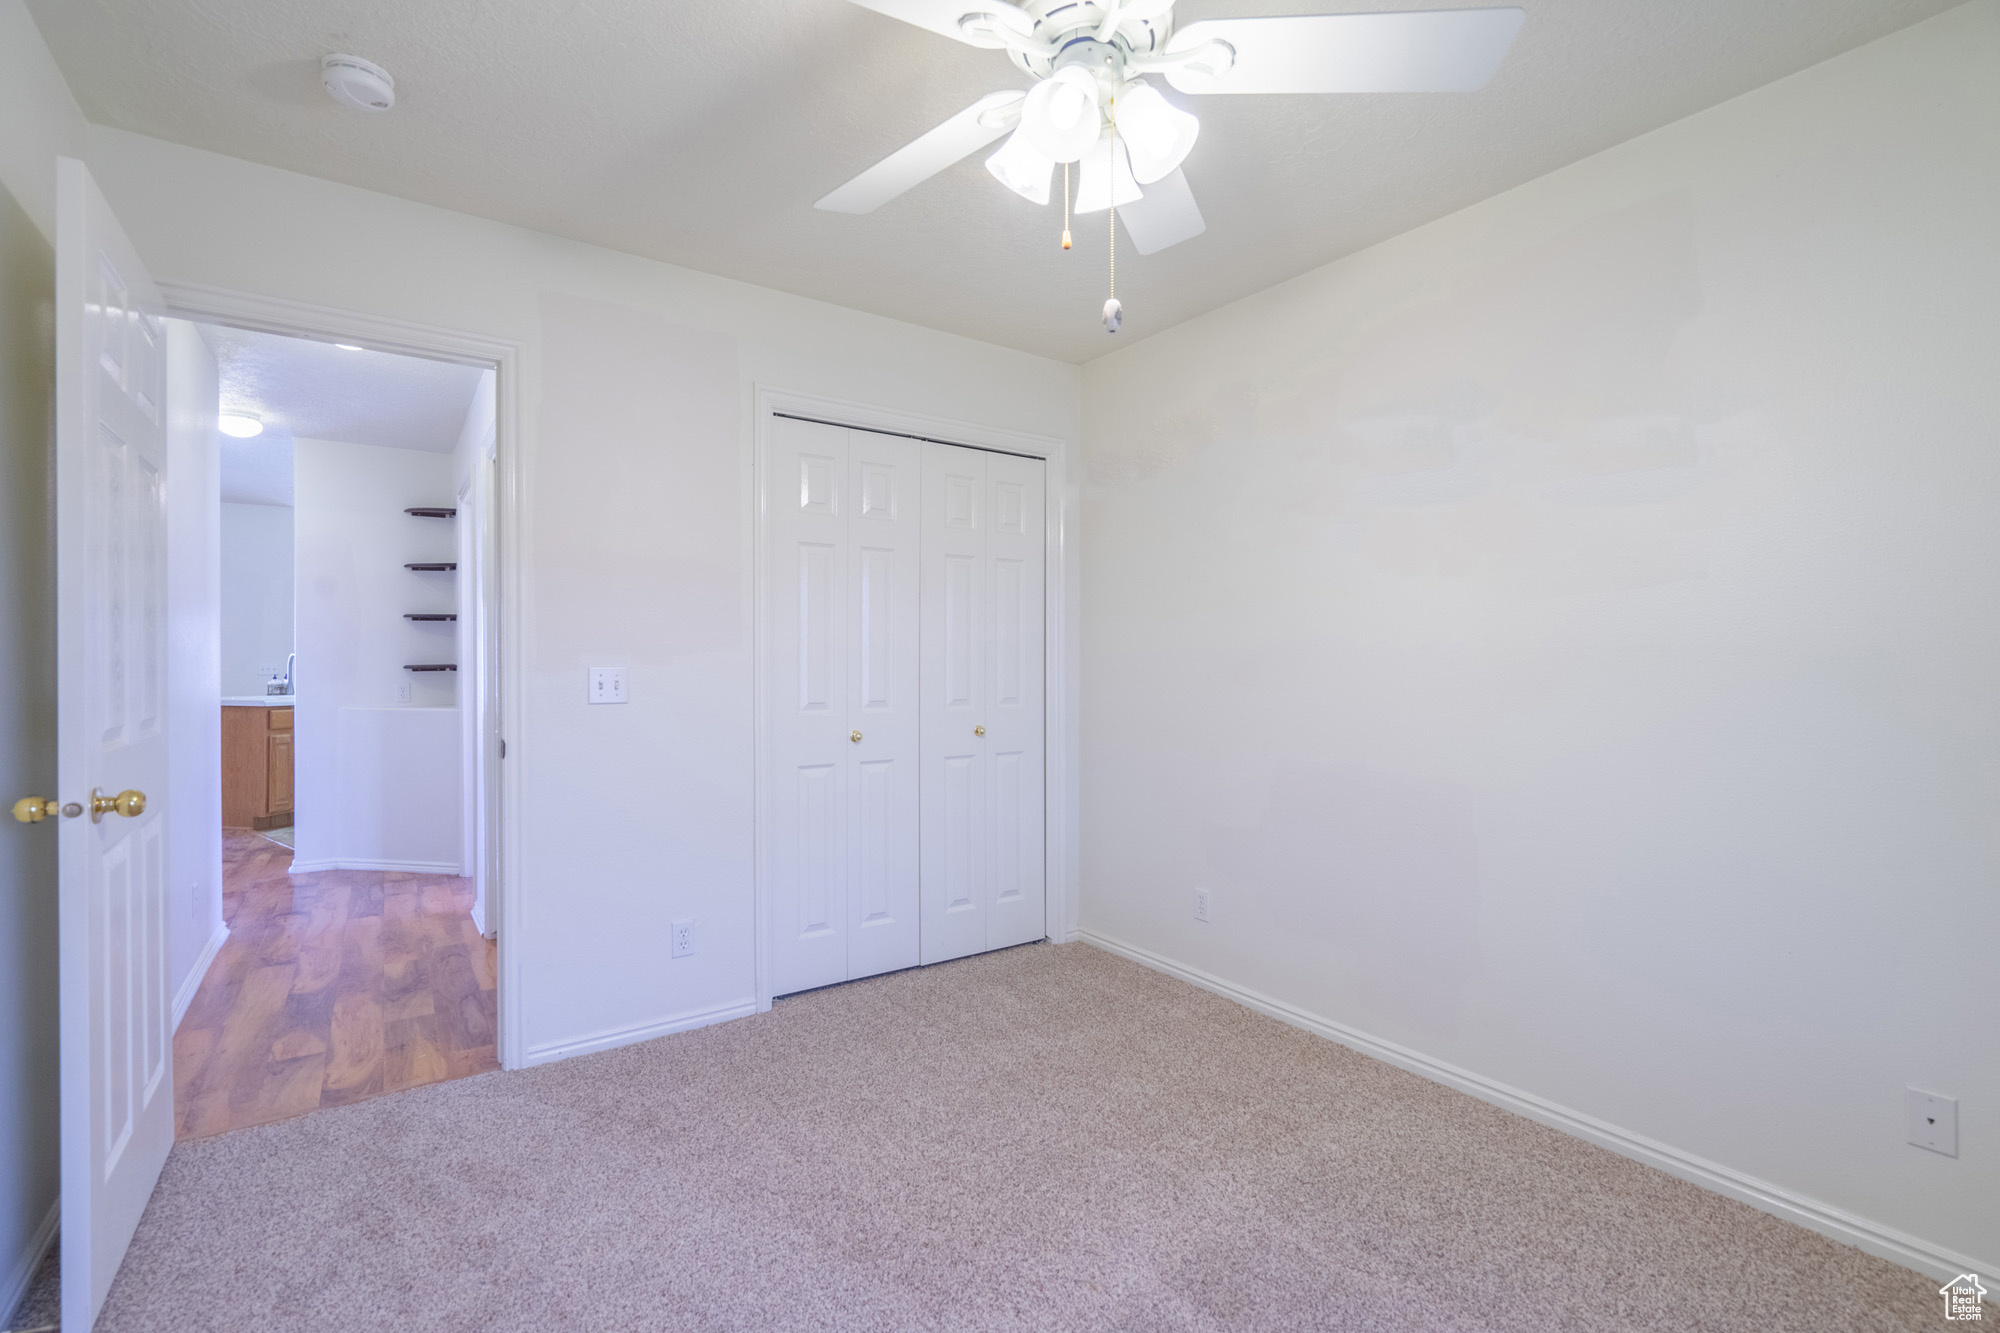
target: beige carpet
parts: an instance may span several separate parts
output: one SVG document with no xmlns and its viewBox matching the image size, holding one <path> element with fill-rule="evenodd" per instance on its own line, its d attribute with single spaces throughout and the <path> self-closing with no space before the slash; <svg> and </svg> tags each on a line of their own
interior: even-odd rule
<svg viewBox="0 0 2000 1333">
<path fill-rule="evenodd" d="M 1941 1310 L 1928 1280 L 1085 946 L 1040 945 L 799 996 L 763 1016 L 524 1072 L 482 1075 L 176 1146 L 98 1326 L 105 1333 L 241 1330 L 1316 1330 L 1631 1330 L 1874 1333 L 1934 1326 Z"/>
</svg>

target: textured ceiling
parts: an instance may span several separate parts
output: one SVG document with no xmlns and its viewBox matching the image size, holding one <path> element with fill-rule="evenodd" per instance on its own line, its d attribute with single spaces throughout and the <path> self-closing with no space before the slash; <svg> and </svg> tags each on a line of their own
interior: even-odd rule
<svg viewBox="0 0 2000 1333">
<path fill-rule="evenodd" d="M 1104 295 L 1104 217 L 1083 219 L 1074 252 L 1057 249 L 1058 208 L 1037 209 L 991 181 L 976 156 L 868 216 L 835 216 L 810 207 L 826 191 L 989 91 L 1027 83 L 1001 53 L 970 48 L 837 0 L 194 0 L 28 0 L 84 110 L 96 122 L 632 252 L 1067 360 L 1084 361 L 1111 348 L 1095 317 Z M 1128 311 L 1122 345 L 1951 7 L 1953 0 L 1520 0 L 1529 20 L 1493 84 L 1479 94 L 1179 98 L 1203 118 L 1202 136 L 1184 169 L 1210 225 L 1205 235 L 1143 260 L 1120 244 L 1119 293 Z M 340 109 L 318 87 L 317 58 L 338 49 L 383 63 L 397 78 L 398 105 L 384 116 Z M 1329 3 L 1312 0 L 1181 0 L 1176 18 L 1439 6 L 1441 0 Z"/>
<path fill-rule="evenodd" d="M 483 371 L 476 367 L 368 350 L 349 350 L 327 343 L 207 324 L 201 330 L 218 358 L 221 410 L 247 412 L 263 420 L 265 432 L 249 440 L 223 439 L 221 466 L 224 501 L 291 505 L 292 501 L 291 444 L 294 438 L 323 439 L 393 448 L 449 453 L 453 448 Z"/>
</svg>

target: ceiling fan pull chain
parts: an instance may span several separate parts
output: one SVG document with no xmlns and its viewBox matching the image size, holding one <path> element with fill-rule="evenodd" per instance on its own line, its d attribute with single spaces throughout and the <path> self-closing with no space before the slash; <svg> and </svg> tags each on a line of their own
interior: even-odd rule
<svg viewBox="0 0 2000 1333">
<path fill-rule="evenodd" d="M 1063 226 L 1061 238 L 1061 248 L 1065 251 L 1072 249 L 1072 240 L 1070 227 L 1071 195 L 1070 164 L 1064 161 L 1063 165 L 1064 185 L 1064 205 Z"/>
<path fill-rule="evenodd" d="M 1116 185 L 1117 178 L 1115 97 L 1107 102 L 1110 133 L 1109 150 L 1111 178 L 1109 188 L 1111 202 L 1107 208 L 1108 228 L 1109 293 L 1100 318 L 1107 333 L 1116 334 L 1122 323 L 1122 308 L 1115 295 Z"/>
</svg>

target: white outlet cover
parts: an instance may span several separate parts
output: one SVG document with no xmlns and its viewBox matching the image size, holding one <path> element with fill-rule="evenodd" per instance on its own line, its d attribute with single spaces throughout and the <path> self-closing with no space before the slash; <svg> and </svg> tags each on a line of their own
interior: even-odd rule
<svg viewBox="0 0 2000 1333">
<path fill-rule="evenodd" d="M 588 669 L 587 701 L 591 704 L 624 704 L 627 700 L 624 667 L 593 667 Z"/>
<path fill-rule="evenodd" d="M 683 957 L 691 955 L 694 951 L 694 920 L 684 919 L 670 923 L 670 957 Z"/>
<path fill-rule="evenodd" d="M 1957 1099 L 1909 1087 L 1906 1092 L 1908 1140 L 1911 1144 L 1951 1157 L 1958 1156 L 1957 1131 Z"/>
<path fill-rule="evenodd" d="M 1207 923 L 1210 918 L 1210 891 L 1205 888 L 1196 888 L 1194 892 L 1194 904 L 1193 911 L 1194 917 L 1198 922 Z"/>
</svg>

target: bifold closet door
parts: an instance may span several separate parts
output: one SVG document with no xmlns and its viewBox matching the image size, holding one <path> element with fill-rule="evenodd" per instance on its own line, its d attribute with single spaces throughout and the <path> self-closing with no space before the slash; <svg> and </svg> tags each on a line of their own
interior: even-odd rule
<svg viewBox="0 0 2000 1333">
<path fill-rule="evenodd" d="M 770 685 L 772 932 L 773 994 L 783 994 L 913 965 L 919 961 L 919 581 L 922 451 L 916 441 L 775 417 L 764 485 L 769 538 Z"/>
<path fill-rule="evenodd" d="M 926 964 L 1045 937 L 1044 815 L 1044 464 L 1039 460 L 927 443 L 923 446 L 922 599 L 922 961 Z"/>
</svg>

